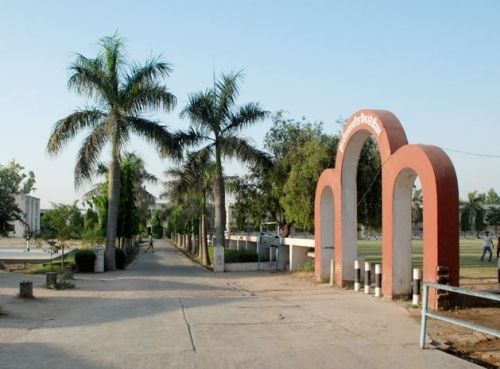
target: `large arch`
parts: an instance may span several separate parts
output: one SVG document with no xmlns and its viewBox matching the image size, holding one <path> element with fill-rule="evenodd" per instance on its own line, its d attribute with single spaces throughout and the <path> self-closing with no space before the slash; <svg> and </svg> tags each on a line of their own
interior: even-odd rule
<svg viewBox="0 0 500 369">
<path fill-rule="evenodd" d="M 317 281 L 322 281 L 329 277 L 330 267 L 330 261 L 334 256 L 335 228 L 335 194 L 338 194 L 338 190 L 335 189 L 335 169 L 327 169 L 322 172 L 317 184 L 315 198 L 315 264 L 315 275 Z"/>
<path fill-rule="evenodd" d="M 335 234 L 335 244 L 342 247 L 335 247 L 335 279 L 337 284 L 342 286 L 354 279 L 353 263 L 357 256 L 357 186 L 356 181 L 358 162 L 362 147 L 370 135 L 374 138 L 379 147 L 382 166 L 382 181 L 384 182 L 385 175 L 384 164 L 399 148 L 407 144 L 407 138 L 401 123 L 391 112 L 382 110 L 361 110 L 353 115 L 346 124 L 339 143 L 336 160 L 335 168 L 337 172 L 337 184 L 340 195 L 336 205 L 336 218 L 341 220 Z"/>
<path fill-rule="evenodd" d="M 424 196 L 424 281 L 435 282 L 437 278 L 437 266 L 449 267 L 449 284 L 458 286 L 459 278 L 458 188 L 455 170 L 449 157 L 439 147 L 422 145 L 409 145 L 404 131 L 398 119 L 391 112 L 378 110 L 361 110 L 352 116 L 346 124 L 338 147 L 335 169 L 326 169 L 321 176 L 316 189 L 315 208 L 315 263 L 317 280 L 326 277 L 331 255 L 327 250 L 334 238 L 335 282 L 342 287 L 354 279 L 353 263 L 357 256 L 357 196 L 356 179 L 359 156 L 364 143 L 371 134 L 376 141 L 380 151 L 382 170 L 382 226 L 383 294 L 388 297 L 409 293 L 411 277 L 411 190 L 416 177 L 420 178 Z M 438 302 L 434 291 L 428 301 L 436 306 Z"/>
<path fill-rule="evenodd" d="M 398 150 L 385 165 L 386 176 L 383 185 L 383 295 L 394 297 L 410 293 L 411 273 L 411 192 L 414 181 L 418 175 L 422 186 L 424 203 L 423 212 L 423 281 L 436 282 L 438 266 L 446 266 L 449 270 L 449 284 L 459 286 L 459 220 L 458 185 L 454 166 L 444 151 L 438 147 L 425 145 L 406 145 Z M 434 291 L 429 300 L 436 302 Z"/>
</svg>

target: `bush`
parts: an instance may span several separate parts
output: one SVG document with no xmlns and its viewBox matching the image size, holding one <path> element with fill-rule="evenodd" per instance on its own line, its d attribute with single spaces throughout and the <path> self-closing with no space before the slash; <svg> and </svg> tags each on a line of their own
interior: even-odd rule
<svg viewBox="0 0 500 369">
<path fill-rule="evenodd" d="M 94 272 L 94 266 L 96 258 L 96 255 L 94 251 L 90 249 L 81 249 L 76 251 L 74 256 L 77 272 Z"/>
<path fill-rule="evenodd" d="M 245 249 L 240 250 L 228 249 L 226 247 L 224 254 L 225 263 L 240 263 L 253 262 L 257 262 L 258 256 L 256 252 L 255 251 L 243 250 Z"/>
<path fill-rule="evenodd" d="M 315 269 L 315 266 L 314 261 L 305 261 L 298 269 L 298 271 L 304 273 L 314 273 Z"/>
<path fill-rule="evenodd" d="M 121 270 L 125 269 L 126 261 L 126 256 L 123 250 L 118 248 L 115 248 L 115 261 L 117 269 L 121 269 Z"/>
</svg>

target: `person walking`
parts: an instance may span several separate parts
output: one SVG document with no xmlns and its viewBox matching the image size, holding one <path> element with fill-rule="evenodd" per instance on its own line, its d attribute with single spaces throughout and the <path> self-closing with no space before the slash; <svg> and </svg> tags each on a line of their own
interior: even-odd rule
<svg viewBox="0 0 500 369">
<path fill-rule="evenodd" d="M 148 250 L 151 250 L 152 253 L 154 253 L 153 240 L 151 233 L 149 236 L 148 244 L 149 244 L 145 251 L 146 252 L 148 252 Z"/>
<path fill-rule="evenodd" d="M 482 262 L 487 252 L 489 253 L 489 262 L 491 262 L 492 258 L 492 251 L 493 243 L 492 238 L 489 234 L 489 231 L 486 231 L 483 240 L 483 252 L 480 260 Z"/>
</svg>

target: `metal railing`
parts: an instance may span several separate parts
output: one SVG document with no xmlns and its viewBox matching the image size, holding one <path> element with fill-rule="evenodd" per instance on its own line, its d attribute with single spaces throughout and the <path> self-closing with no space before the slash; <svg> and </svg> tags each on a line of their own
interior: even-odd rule
<svg viewBox="0 0 500 369">
<path fill-rule="evenodd" d="M 423 287 L 423 295 L 421 321 L 420 342 L 420 346 L 423 350 L 425 344 L 427 329 L 427 322 L 428 318 L 432 318 L 440 320 L 463 327 L 491 335 L 500 338 L 500 331 L 495 329 L 486 327 L 473 323 L 459 319 L 449 317 L 429 310 L 428 307 L 428 295 L 429 288 L 434 288 L 437 290 L 441 290 L 459 294 L 472 296 L 500 302 L 500 295 L 486 292 L 472 290 L 440 284 L 424 282 Z"/>
</svg>

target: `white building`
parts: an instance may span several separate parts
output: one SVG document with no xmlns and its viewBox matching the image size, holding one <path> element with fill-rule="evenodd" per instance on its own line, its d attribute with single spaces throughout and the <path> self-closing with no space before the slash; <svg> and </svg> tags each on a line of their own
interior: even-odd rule
<svg viewBox="0 0 500 369">
<path fill-rule="evenodd" d="M 13 232 L 9 233 L 11 237 L 23 237 L 28 229 L 32 232 L 38 232 L 40 229 L 40 199 L 29 195 L 23 194 L 19 194 L 15 196 L 15 200 L 16 204 L 22 212 L 23 216 L 23 222 L 19 221 L 16 221 L 13 226 Z"/>
</svg>

